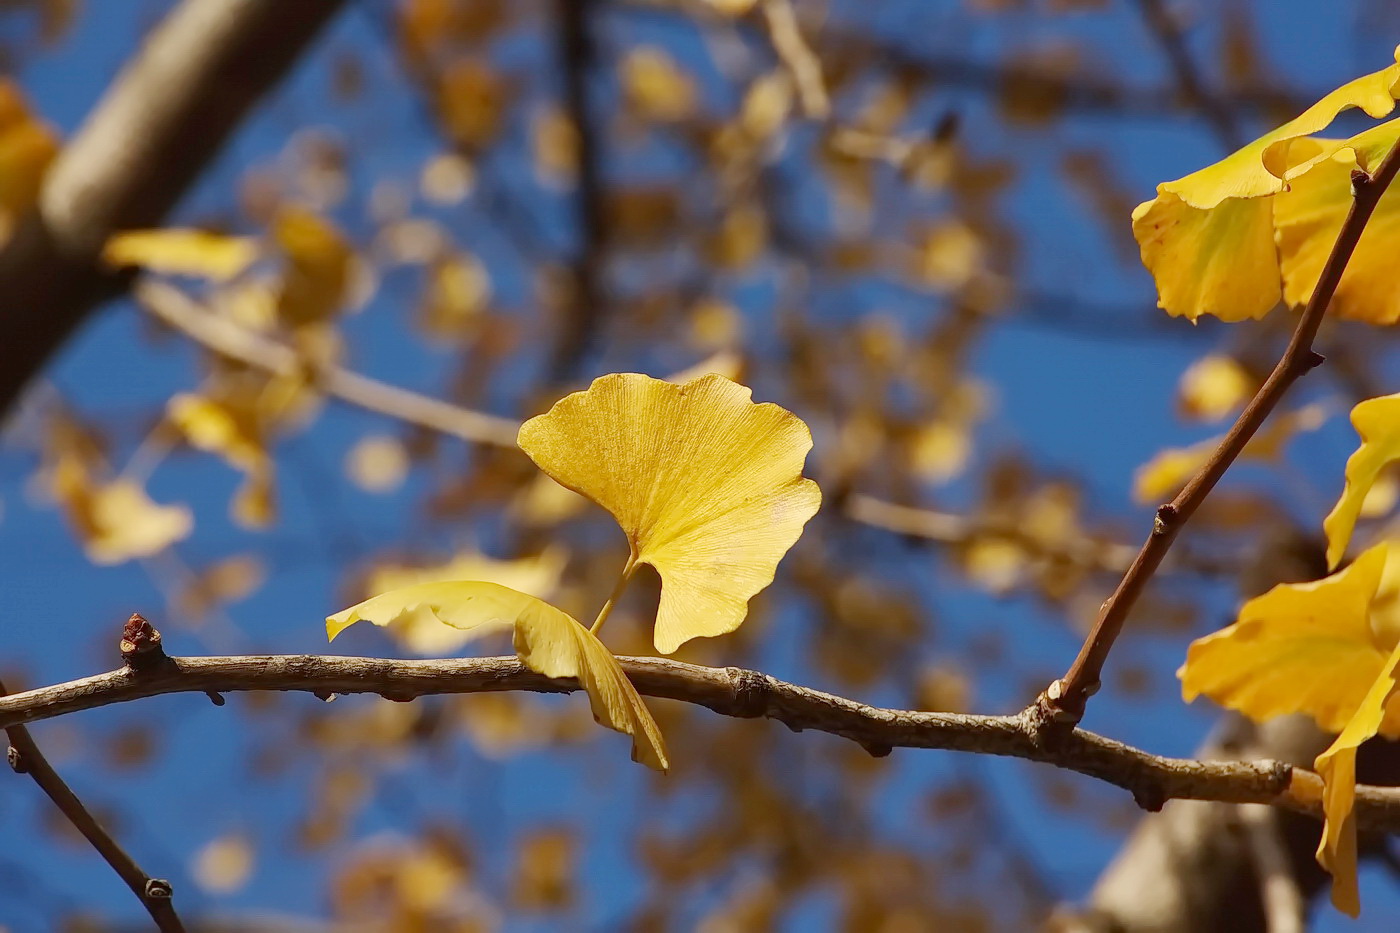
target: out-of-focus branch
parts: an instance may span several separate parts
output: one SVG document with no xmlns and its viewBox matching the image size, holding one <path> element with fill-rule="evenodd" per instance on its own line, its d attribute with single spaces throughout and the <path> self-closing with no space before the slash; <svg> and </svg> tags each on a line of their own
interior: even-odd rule
<svg viewBox="0 0 1400 933">
<path fill-rule="evenodd" d="M 595 52 L 591 20 L 592 0 L 557 0 L 558 43 L 565 107 L 576 140 L 575 188 L 574 197 L 578 238 L 574 248 L 572 292 L 565 307 L 566 313 L 552 352 L 549 370 L 553 379 L 568 380 L 580 359 L 593 347 L 606 314 L 607 297 L 604 280 L 608 233 L 601 163 L 599 130 L 589 103 L 589 82 L 594 71 Z"/>
<path fill-rule="evenodd" d="M 773 718 L 796 731 L 815 730 L 850 739 L 878 757 L 897 747 L 940 749 L 1023 758 L 1075 771 L 1127 789 L 1144 808 L 1155 809 L 1174 798 L 1270 804 L 1321 818 L 1322 781 L 1318 774 L 1275 761 L 1202 761 L 1158 756 L 1076 728 L 1054 744 L 1041 743 L 1033 715 L 991 716 L 884 709 L 785 682 L 759 672 L 735 668 L 711 668 L 663 659 L 622 657 L 620 663 L 641 694 L 692 703 L 735 718 Z M 514 657 L 431 660 L 408 660 L 299 655 L 235 657 L 165 658 L 140 670 L 124 669 L 0 698 L 0 728 L 23 724 L 126 701 L 178 692 L 305 691 L 317 694 L 374 693 L 400 702 L 426 695 L 508 691 L 567 692 L 579 689 L 576 680 L 550 679 L 525 667 Z M 1357 786 L 1357 825 L 1373 831 L 1400 832 L 1400 789 Z"/>
<path fill-rule="evenodd" d="M 775 50 L 793 79 L 806 118 L 819 121 L 826 120 L 830 114 L 830 104 L 823 78 L 819 59 L 802 35 L 794 8 L 791 0 L 764 0 L 762 8 Z"/>
<path fill-rule="evenodd" d="M 1227 149 L 1234 150 L 1243 142 L 1233 111 L 1209 90 L 1188 50 L 1179 22 L 1162 0 L 1137 0 L 1146 24 L 1167 57 L 1182 95 L 1189 103 L 1199 110 Z"/>
<path fill-rule="evenodd" d="M 513 420 L 476 412 L 355 373 L 337 366 L 319 366 L 314 371 L 315 385 L 328 395 L 355 406 L 474 443 L 514 448 L 519 423 Z M 289 347 L 203 309 L 176 288 L 149 278 L 136 285 L 136 297 L 154 316 L 214 352 L 254 367 L 283 376 L 306 372 L 307 363 Z"/>
<path fill-rule="evenodd" d="M 6 323 L 5 339 L 0 341 L 0 414 L 8 410 L 24 387 L 95 306 L 123 291 L 129 279 L 104 268 L 98 260 L 103 243 L 117 230 L 156 225 L 178 201 L 247 115 L 266 95 L 341 7 L 344 0 L 184 0 L 150 35 L 55 162 L 45 181 L 37 210 L 24 220 L 0 253 L 0 319 Z"/>
<path fill-rule="evenodd" d="M 29 775 L 79 833 L 89 842 L 143 904 L 161 933 L 184 933 L 184 927 L 174 909 L 171 898 L 173 892 L 169 882 L 148 876 L 97 820 L 50 764 L 25 726 L 15 724 L 4 727 L 9 744 L 7 757 L 11 768 L 17 773 Z M 8 692 L 4 684 L 0 682 L 0 697 Z"/>
</svg>

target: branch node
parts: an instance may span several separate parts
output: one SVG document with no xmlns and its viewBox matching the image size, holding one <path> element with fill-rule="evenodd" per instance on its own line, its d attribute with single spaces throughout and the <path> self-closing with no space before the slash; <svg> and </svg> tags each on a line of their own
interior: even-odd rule
<svg viewBox="0 0 1400 933">
<path fill-rule="evenodd" d="M 324 702 L 330 703 L 337 698 L 338 694 L 332 691 L 318 690 L 312 691 L 313 695 Z"/>
<path fill-rule="evenodd" d="M 888 756 L 893 752 L 893 747 L 889 744 L 876 741 L 858 741 L 858 743 L 872 758 L 883 758 Z"/>
<path fill-rule="evenodd" d="M 146 881 L 144 888 L 144 896 L 150 899 L 167 900 L 173 897 L 173 887 L 167 879 L 151 878 Z"/>
<path fill-rule="evenodd" d="M 1363 194 L 1375 180 L 1371 174 L 1361 169 L 1357 168 L 1352 170 L 1350 178 L 1350 187 L 1352 198 L 1358 198 Z"/>
<path fill-rule="evenodd" d="M 120 653 L 128 669 L 137 673 L 151 671 L 167 664 L 169 660 L 162 647 L 162 635 L 140 613 L 133 613 L 125 623 L 119 646 Z"/>
<path fill-rule="evenodd" d="M 1305 355 L 1303 359 L 1303 367 L 1306 371 L 1317 367 L 1325 363 L 1325 356 L 1315 350 L 1309 350 Z"/>
<path fill-rule="evenodd" d="M 223 707 L 226 703 L 226 699 L 220 693 L 210 690 L 205 692 L 205 694 L 216 707 Z"/>
<path fill-rule="evenodd" d="M 730 666 L 726 671 L 732 683 L 735 715 L 741 718 L 758 718 L 767 715 L 770 688 L 767 678 L 759 672 Z"/>
<path fill-rule="evenodd" d="M 411 702 L 417 699 L 419 695 L 415 692 L 404 690 L 386 690 L 379 691 L 379 695 L 384 699 L 392 702 L 401 703 Z M 327 699 L 334 698 L 335 694 L 331 694 Z"/>
<path fill-rule="evenodd" d="M 10 746 L 7 750 L 7 761 L 11 769 L 17 774 L 26 774 L 29 770 L 23 755 L 16 747 Z"/>
<path fill-rule="evenodd" d="M 1175 525 L 1179 517 L 1179 510 L 1172 503 L 1165 503 L 1158 507 L 1155 514 L 1152 531 L 1153 536 L 1159 537 L 1168 533 Z"/>
<path fill-rule="evenodd" d="M 1159 812 L 1164 807 L 1167 797 L 1164 789 L 1158 781 L 1146 779 L 1135 782 L 1131 790 L 1134 801 L 1142 810 L 1149 812 Z"/>
</svg>

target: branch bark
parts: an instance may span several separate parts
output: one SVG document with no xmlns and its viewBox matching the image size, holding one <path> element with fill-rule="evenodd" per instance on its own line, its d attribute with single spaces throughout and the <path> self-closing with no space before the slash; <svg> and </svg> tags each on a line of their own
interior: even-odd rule
<svg viewBox="0 0 1400 933">
<path fill-rule="evenodd" d="M 1055 765 L 1122 787 L 1144 808 L 1155 810 L 1172 798 L 1270 804 L 1321 818 L 1321 779 L 1314 773 L 1276 761 L 1210 761 L 1161 757 L 1077 728 L 1058 742 L 1042 743 L 1031 715 L 991 716 L 885 709 L 788 683 L 756 671 L 734 668 L 712 668 L 661 659 L 623 657 L 619 660 L 641 694 L 697 704 L 729 717 L 776 719 L 795 731 L 814 730 L 850 739 L 878 757 L 897 747 L 940 749 L 1013 757 Z M 103 706 L 164 694 L 190 692 L 213 694 L 242 691 L 304 691 L 318 695 L 372 693 L 401 702 L 428 695 L 507 691 L 568 692 L 580 689 L 576 681 L 550 679 L 527 668 L 513 657 L 420 660 L 295 655 L 269 656 L 168 658 L 141 670 L 124 669 L 0 698 L 0 727 L 9 728 Z M 1400 832 L 1400 789 L 1357 786 L 1358 825 L 1373 831 Z"/>
<path fill-rule="evenodd" d="M 98 259 L 102 245 L 117 230 L 154 226 L 171 210 L 258 102 L 271 90 L 343 4 L 343 0 L 184 0 L 152 33 L 60 155 L 45 180 L 37 210 L 22 223 L 0 253 L 0 319 L 7 321 L 7 338 L 0 342 L 0 412 L 8 411 L 24 387 L 97 305 L 123 292 L 131 278 L 104 268 Z"/>
<path fill-rule="evenodd" d="M 27 728 L 19 724 L 5 726 L 9 747 L 7 757 L 11 768 L 17 773 L 29 775 L 66 818 L 95 849 L 143 904 L 161 933 L 184 933 L 184 928 L 171 900 L 174 891 L 167 880 L 153 878 L 144 872 L 97 820 L 50 764 Z M 8 692 L 4 684 L 0 682 L 0 697 Z"/>
</svg>

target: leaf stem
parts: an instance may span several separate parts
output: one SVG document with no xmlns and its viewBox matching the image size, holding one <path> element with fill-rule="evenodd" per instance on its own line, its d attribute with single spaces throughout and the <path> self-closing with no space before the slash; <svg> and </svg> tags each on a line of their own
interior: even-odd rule
<svg viewBox="0 0 1400 933">
<path fill-rule="evenodd" d="M 590 628 L 590 632 L 596 635 L 611 613 L 616 603 L 626 588 L 637 565 L 637 556 L 635 548 L 629 551 L 629 556 L 614 587 Z"/>
</svg>

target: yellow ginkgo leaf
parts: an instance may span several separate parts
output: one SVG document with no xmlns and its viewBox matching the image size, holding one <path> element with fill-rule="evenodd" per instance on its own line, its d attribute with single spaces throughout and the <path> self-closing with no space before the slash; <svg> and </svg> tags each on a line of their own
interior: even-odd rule
<svg viewBox="0 0 1400 933">
<path fill-rule="evenodd" d="M 537 555 L 510 560 L 499 560 L 474 551 L 462 552 L 444 563 L 426 566 L 387 564 L 376 567 L 366 578 L 365 591 L 379 593 L 416 585 L 458 580 L 477 580 L 497 584 L 547 601 L 557 588 L 567 557 L 563 549 L 550 547 Z M 389 633 L 402 646 L 422 657 L 440 657 L 459 650 L 475 636 L 469 631 L 446 625 L 428 617 L 410 617 L 389 627 Z"/>
<path fill-rule="evenodd" d="M 245 474 L 245 481 L 236 494 L 232 504 L 232 514 L 239 523 L 249 528 L 262 528 L 271 523 L 276 513 L 273 462 L 265 446 L 265 432 L 256 397 L 245 404 L 234 398 L 222 400 L 189 393 L 179 393 L 167 403 L 167 415 L 192 447 L 219 455 L 228 463 Z"/>
<path fill-rule="evenodd" d="M 738 628 L 746 615 L 748 601 L 773 580 L 776 566 L 820 506 L 818 485 L 800 475 L 812 436 L 803 421 L 776 404 L 753 404 L 750 390 L 713 373 L 680 386 L 639 374 L 614 374 L 597 378 L 588 390 L 568 395 L 546 413 L 524 423 L 517 443 L 546 473 L 610 511 L 626 533 L 632 552 L 628 567 L 647 562 L 660 574 L 662 585 L 654 642 L 660 652 L 669 654 L 690 638 L 723 634 Z"/>
<path fill-rule="evenodd" d="M 194 229 L 129 230 L 109 237 L 103 249 L 103 261 L 116 267 L 138 266 L 157 273 L 203 277 L 216 281 L 226 281 L 241 274 L 256 258 L 258 249 L 255 241 L 248 238 L 227 236 Z"/>
<path fill-rule="evenodd" d="M 1370 618 L 1391 549 L 1384 544 L 1368 550 L 1347 568 L 1320 581 L 1279 585 L 1244 604 L 1234 625 L 1192 642 L 1179 674 L 1185 701 L 1204 695 L 1257 721 L 1291 713 L 1307 713 L 1324 731 L 1337 732 L 1344 728 L 1364 698 L 1368 688 L 1385 667 L 1389 645 L 1380 644 Z M 1388 733 L 1400 726 L 1398 722 L 1386 725 Z"/>
<path fill-rule="evenodd" d="M 595 636 L 568 614 L 542 600 L 498 584 L 473 581 L 455 581 L 411 585 L 376 596 L 325 619 L 330 640 L 361 619 L 382 626 L 421 625 L 431 621 L 455 627 L 476 636 L 513 628 L 516 651 L 523 664 L 549 678 L 576 678 L 588 693 L 596 721 L 633 737 L 632 759 L 664 772 L 669 767 L 661 732 L 617 660 Z"/>
<path fill-rule="evenodd" d="M 187 536 L 193 527 L 193 518 L 188 508 L 180 505 L 160 505 L 152 501 L 142 486 L 124 479 L 103 483 L 96 482 L 76 457 L 65 455 L 54 466 L 52 484 L 55 497 L 63 506 L 82 542 L 88 558 L 95 564 L 110 565 L 153 555 Z"/>
<path fill-rule="evenodd" d="M 1346 466 L 1344 490 L 1339 500 L 1323 522 L 1328 544 L 1327 556 L 1329 567 L 1336 567 L 1345 553 L 1367 494 L 1381 473 L 1388 464 L 1400 458 L 1400 394 L 1363 400 L 1351 411 L 1351 422 L 1361 439 L 1361 445 L 1349 458 Z"/>
<path fill-rule="evenodd" d="M 1179 404 L 1183 413 L 1191 417 L 1211 421 L 1219 420 L 1242 406 L 1255 389 L 1256 382 L 1238 361 L 1230 356 L 1211 354 L 1196 361 L 1183 373 L 1179 386 Z"/>
<path fill-rule="evenodd" d="M 0 230 L 7 231 L 37 203 L 43 178 L 59 149 L 59 141 L 54 131 L 32 114 L 18 86 L 8 79 L 0 79 Z"/>
<path fill-rule="evenodd" d="M 1351 174 L 1356 168 L 1373 169 L 1376 161 L 1400 136 L 1400 120 L 1392 120 L 1337 145 L 1343 147 L 1292 182 L 1289 190 L 1274 198 L 1274 213 L 1284 300 L 1295 307 L 1306 303 L 1310 298 L 1352 203 Z M 1393 324 L 1400 319 L 1400 293 L 1393 287 L 1395 246 L 1400 240 L 1400 188 L 1392 186 L 1383 193 L 1344 271 L 1328 310 L 1330 315 L 1384 325 Z"/>
<path fill-rule="evenodd" d="M 1400 665 L 1400 643 L 1385 660 L 1355 712 L 1331 746 L 1316 759 L 1315 768 L 1324 780 L 1323 802 L 1325 817 L 1324 831 L 1316 854 L 1317 860 L 1332 876 L 1331 900 L 1335 907 L 1353 917 L 1360 913 L 1360 905 L 1357 878 L 1357 834 L 1354 811 L 1356 753 L 1361 744 L 1381 732 L 1388 723 L 1387 708 L 1400 686 L 1397 680 L 1397 669 Z"/>
<path fill-rule="evenodd" d="M 1156 197 L 1133 211 L 1133 229 L 1144 262 L 1158 284 L 1159 303 L 1168 313 L 1193 319 L 1209 313 L 1231 322 L 1264 316 L 1283 296 L 1280 260 L 1287 264 L 1291 258 L 1275 249 L 1277 195 L 1290 189 L 1321 164 L 1351 148 L 1353 163 L 1367 168 L 1380 141 L 1373 130 L 1347 141 L 1309 138 L 1327 127 L 1341 111 L 1358 107 L 1375 119 L 1390 113 L 1400 92 L 1400 49 L 1394 65 L 1352 81 L 1326 96 L 1295 119 L 1265 135 L 1214 164 L 1182 178 L 1158 185 Z M 1298 295 L 1311 291 L 1315 278 L 1307 281 L 1296 267 L 1287 298 L 1295 304 Z"/>
<path fill-rule="evenodd" d="M 331 319 L 348 299 L 353 269 L 354 252 L 340 231 L 329 221 L 306 209 L 298 207 L 284 207 L 276 216 L 272 225 L 273 239 L 286 257 L 287 261 L 278 298 L 278 315 L 283 322 L 292 327 L 322 323 Z"/>
</svg>

